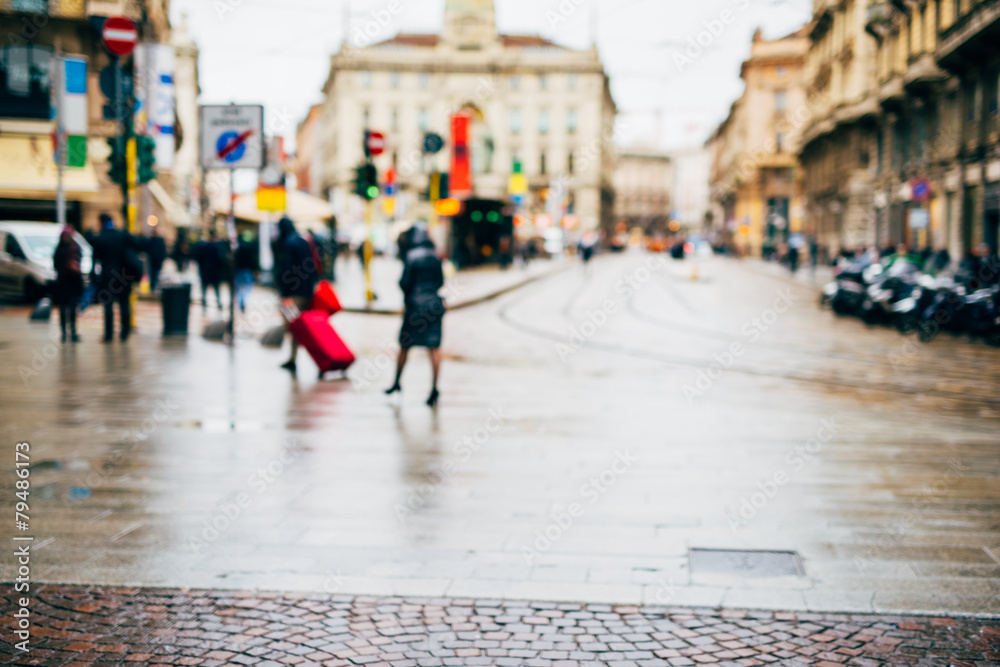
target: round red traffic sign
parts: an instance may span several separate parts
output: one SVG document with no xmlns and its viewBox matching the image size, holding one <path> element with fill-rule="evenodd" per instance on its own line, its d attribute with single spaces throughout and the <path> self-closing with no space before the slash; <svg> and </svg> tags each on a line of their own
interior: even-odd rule
<svg viewBox="0 0 1000 667">
<path fill-rule="evenodd" d="M 386 145 L 385 137 L 383 133 L 368 131 L 365 140 L 366 144 L 365 148 L 367 153 L 372 156 L 376 156 L 380 155 L 384 152 Z"/>
<path fill-rule="evenodd" d="M 138 41 L 138 30 L 136 24 L 126 17 L 111 17 L 106 20 L 102 29 L 102 42 L 107 51 L 116 56 L 125 56 L 132 52 Z"/>
</svg>

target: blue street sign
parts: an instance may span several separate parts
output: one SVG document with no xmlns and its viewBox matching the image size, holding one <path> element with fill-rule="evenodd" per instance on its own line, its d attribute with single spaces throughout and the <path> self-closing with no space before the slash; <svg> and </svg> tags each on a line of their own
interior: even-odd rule
<svg viewBox="0 0 1000 667">
<path fill-rule="evenodd" d="M 240 136 L 237 132 L 230 131 L 219 135 L 216 145 L 216 152 L 220 154 L 235 140 Z M 239 162 L 246 152 L 246 143 L 242 142 L 223 157 L 224 161 L 228 163 L 234 163 Z"/>
</svg>

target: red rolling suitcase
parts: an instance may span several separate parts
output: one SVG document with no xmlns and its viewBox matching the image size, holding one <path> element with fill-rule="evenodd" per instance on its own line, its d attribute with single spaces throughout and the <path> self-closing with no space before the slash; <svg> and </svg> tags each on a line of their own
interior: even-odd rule
<svg viewBox="0 0 1000 667">
<path fill-rule="evenodd" d="M 342 340 L 329 323 L 329 316 L 326 312 L 318 311 L 306 311 L 289 324 L 289 330 L 298 342 L 305 347 L 319 368 L 321 378 L 327 371 L 346 371 L 355 360 L 355 356 Z"/>
<path fill-rule="evenodd" d="M 318 285 L 311 304 L 311 309 L 314 310 L 326 311 L 331 316 L 343 309 L 335 291 L 328 281 L 320 281 Z"/>
</svg>

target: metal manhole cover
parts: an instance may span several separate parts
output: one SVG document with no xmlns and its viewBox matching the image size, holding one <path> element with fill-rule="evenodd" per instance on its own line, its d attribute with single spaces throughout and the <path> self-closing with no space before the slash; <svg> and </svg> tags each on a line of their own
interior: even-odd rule
<svg viewBox="0 0 1000 667">
<path fill-rule="evenodd" d="M 702 549 L 690 549 L 690 566 L 692 574 L 713 574 L 758 577 L 804 576 L 805 572 L 801 558 L 796 552 L 786 551 L 757 551 Z"/>
</svg>

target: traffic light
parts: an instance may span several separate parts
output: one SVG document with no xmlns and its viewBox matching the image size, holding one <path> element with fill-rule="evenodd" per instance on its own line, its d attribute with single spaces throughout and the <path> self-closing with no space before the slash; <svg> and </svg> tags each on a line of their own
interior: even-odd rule
<svg viewBox="0 0 1000 667">
<path fill-rule="evenodd" d="M 121 140 L 117 137 L 113 137 L 106 140 L 112 152 L 108 159 L 109 168 L 108 175 L 111 181 L 119 185 L 126 183 L 126 158 L 125 153 L 121 148 Z"/>
<path fill-rule="evenodd" d="M 373 200 L 377 198 L 379 194 L 377 171 L 373 164 L 368 163 L 361 166 L 356 169 L 355 187 L 355 194 L 367 200 Z"/>
<path fill-rule="evenodd" d="M 137 157 L 138 161 L 137 178 L 137 183 L 142 184 L 149 182 L 157 177 L 157 173 L 155 169 L 155 154 L 156 144 L 155 140 L 147 136 L 141 136 L 137 138 Z"/>
</svg>

